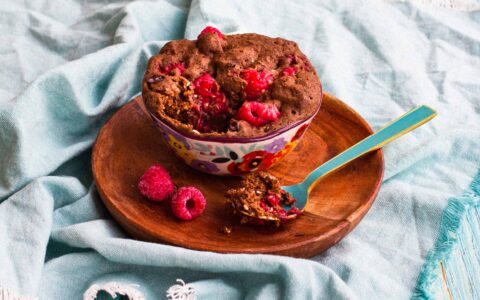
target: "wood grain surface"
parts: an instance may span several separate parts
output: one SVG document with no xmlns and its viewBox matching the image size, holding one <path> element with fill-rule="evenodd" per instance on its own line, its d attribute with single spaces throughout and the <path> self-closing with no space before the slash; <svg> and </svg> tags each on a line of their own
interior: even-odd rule
<svg viewBox="0 0 480 300">
<path fill-rule="evenodd" d="M 312 192 L 305 213 L 298 219 L 285 225 L 277 231 L 250 226 L 240 226 L 232 216 L 225 211 L 223 195 L 229 187 L 238 185 L 240 178 L 222 177 L 204 174 L 187 166 L 163 144 L 160 133 L 145 112 L 141 98 L 137 97 L 119 110 L 104 126 L 97 137 L 92 156 L 92 168 L 98 191 L 103 201 L 117 222 L 133 237 L 143 240 L 170 244 L 192 249 L 225 253 L 264 253 L 302 257 L 311 257 L 327 249 L 339 241 L 355 227 L 372 205 L 380 186 L 384 170 L 383 154 L 380 150 L 359 158 L 347 166 L 323 179 Z M 310 172 L 322 163 L 371 133 L 371 128 L 356 112 L 334 97 L 324 93 L 322 108 L 297 148 L 282 161 L 271 169 L 271 173 L 280 178 L 283 186 L 299 182 Z M 169 171 L 176 184 L 180 186 L 188 185 L 198 187 L 207 199 L 207 206 L 203 216 L 188 222 L 177 220 L 170 211 L 169 202 L 153 203 L 143 199 L 136 188 L 138 179 L 149 166 L 159 162 Z M 231 235 L 220 233 L 220 228 L 226 225 L 233 225 Z"/>
</svg>

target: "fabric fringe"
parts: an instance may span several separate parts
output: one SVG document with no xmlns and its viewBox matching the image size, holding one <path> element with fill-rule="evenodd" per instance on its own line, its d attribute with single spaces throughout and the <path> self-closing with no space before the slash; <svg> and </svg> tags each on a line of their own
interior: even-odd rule
<svg viewBox="0 0 480 300">
<path fill-rule="evenodd" d="M 178 284 L 171 286 L 167 291 L 166 295 L 168 300 L 194 300 L 196 299 L 194 287 L 189 284 L 186 284 L 183 280 L 179 279 L 177 279 Z"/>
<path fill-rule="evenodd" d="M 447 207 L 444 211 L 441 219 L 439 235 L 433 248 L 428 255 L 422 268 L 413 294 L 412 299 L 433 299 L 434 297 L 431 288 L 438 278 L 438 272 L 436 272 L 440 262 L 448 258 L 457 242 L 457 232 L 463 220 L 466 213 L 472 208 L 480 206 L 480 173 L 478 173 L 474 179 L 470 187 L 470 191 L 463 196 L 449 199 Z"/>
<path fill-rule="evenodd" d="M 38 298 L 34 297 L 24 296 L 20 296 L 8 289 L 4 288 L 0 288 L 0 300 L 38 300 Z"/>
<path fill-rule="evenodd" d="M 408 2 L 437 8 L 454 10 L 463 11 L 474 11 L 480 9 L 480 5 L 477 1 L 473 0 L 387 0 L 393 2 Z"/>
</svg>

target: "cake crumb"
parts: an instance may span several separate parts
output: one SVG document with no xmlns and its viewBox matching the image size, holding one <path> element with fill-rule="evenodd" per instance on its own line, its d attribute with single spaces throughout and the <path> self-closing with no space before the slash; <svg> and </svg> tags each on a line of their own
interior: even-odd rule
<svg viewBox="0 0 480 300">
<path fill-rule="evenodd" d="M 229 235 L 232 233 L 232 226 L 226 225 L 220 228 L 220 232 L 224 234 Z"/>
<path fill-rule="evenodd" d="M 288 211 L 283 208 L 282 204 L 293 205 L 296 199 L 289 193 L 282 189 L 278 178 L 265 171 L 250 174 L 243 179 L 241 187 L 229 189 L 226 193 L 227 206 L 236 214 L 241 215 L 240 224 L 251 224 L 262 225 L 273 224 L 277 227 L 288 220 L 295 218 L 302 213 L 297 207 L 291 207 Z"/>
</svg>

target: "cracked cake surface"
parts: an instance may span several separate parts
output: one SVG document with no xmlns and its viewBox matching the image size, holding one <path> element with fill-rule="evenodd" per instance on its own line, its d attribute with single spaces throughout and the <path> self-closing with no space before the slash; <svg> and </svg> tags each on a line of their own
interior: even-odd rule
<svg viewBox="0 0 480 300">
<path fill-rule="evenodd" d="M 208 26 L 199 36 L 197 40 L 178 40 L 167 43 L 160 51 L 149 60 L 142 84 L 142 95 L 147 108 L 154 116 L 181 132 L 201 136 L 246 137 L 257 137 L 310 117 L 317 111 L 321 102 L 322 94 L 320 81 L 311 63 L 294 42 L 279 38 L 272 38 L 254 33 L 246 34 L 224 35 Z"/>
</svg>

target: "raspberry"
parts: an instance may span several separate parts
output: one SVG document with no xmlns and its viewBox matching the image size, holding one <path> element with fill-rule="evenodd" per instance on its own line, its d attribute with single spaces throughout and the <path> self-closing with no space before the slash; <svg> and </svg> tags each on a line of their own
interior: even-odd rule
<svg viewBox="0 0 480 300">
<path fill-rule="evenodd" d="M 227 112 L 229 109 L 226 98 L 224 94 L 220 92 L 221 93 L 216 93 L 213 97 L 212 96 L 208 102 L 206 102 L 204 98 L 204 110 L 208 110 L 210 114 L 210 115 L 215 116 Z"/>
<path fill-rule="evenodd" d="M 193 81 L 193 85 L 195 90 L 195 93 L 201 95 L 201 96 L 210 97 L 214 96 L 218 91 L 218 85 L 215 80 L 209 73 L 205 73 Z"/>
<path fill-rule="evenodd" d="M 281 208 L 283 209 L 279 209 L 278 211 L 278 215 L 281 221 L 285 221 L 287 218 L 287 211 L 286 213 L 285 209 Z"/>
<path fill-rule="evenodd" d="M 240 76 L 244 79 L 247 83 L 243 90 L 244 94 L 247 99 L 254 99 L 259 97 L 267 90 L 269 86 L 273 81 L 273 75 L 267 71 L 263 71 L 259 72 L 254 69 L 243 70 Z"/>
<path fill-rule="evenodd" d="M 273 211 L 273 208 L 269 206 L 265 203 L 264 202 L 260 202 L 259 204 L 262 209 L 267 212 L 269 212 Z"/>
<path fill-rule="evenodd" d="M 205 208 L 206 204 L 206 200 L 202 194 L 201 191 L 194 187 L 180 187 L 177 191 L 173 196 L 171 203 L 171 207 L 174 214 L 177 218 L 184 220 L 191 220 L 197 217 L 202 214 Z"/>
<path fill-rule="evenodd" d="M 282 74 L 285 75 L 293 75 L 299 70 L 304 70 L 308 72 L 309 70 L 309 68 L 304 58 L 295 56 L 296 55 L 287 55 L 287 61 L 289 65 L 289 67 L 284 68 L 284 70 L 282 72 L 289 68 L 290 67 L 295 67 L 295 72 L 292 74 Z"/>
<path fill-rule="evenodd" d="M 280 203 L 280 198 L 274 194 L 270 194 L 266 196 L 266 199 L 268 203 L 272 206 L 278 206 Z"/>
<path fill-rule="evenodd" d="M 296 74 L 296 68 L 293 66 L 289 66 L 291 67 L 286 67 L 282 70 L 281 74 L 283 75 L 281 76 L 292 76 Z"/>
<path fill-rule="evenodd" d="M 292 66 L 298 63 L 297 58 L 295 55 L 287 55 L 287 58 L 290 64 L 290 66 Z"/>
<path fill-rule="evenodd" d="M 141 194 L 145 197 L 153 201 L 162 201 L 170 197 L 173 193 L 175 188 L 172 180 L 170 176 L 166 170 L 160 165 L 155 164 L 150 167 L 147 170 L 141 177 L 138 183 L 138 188 Z"/>
<path fill-rule="evenodd" d="M 176 63 L 171 63 L 169 64 L 165 67 L 160 67 L 160 72 L 165 75 L 173 75 L 178 72 L 181 76 L 185 70 L 185 66 L 182 62 L 178 62 Z"/>
<path fill-rule="evenodd" d="M 230 110 L 224 93 L 219 90 L 219 85 L 211 75 L 207 73 L 205 73 L 193 81 L 193 84 L 195 92 L 198 96 L 198 102 L 193 108 L 198 117 L 197 121 L 194 127 L 197 130 L 201 132 L 208 132 L 214 130 L 223 130 L 223 128 L 218 128 L 225 120 L 228 114 L 230 114 Z"/>
<path fill-rule="evenodd" d="M 227 117 L 230 113 L 230 109 L 227 103 L 226 98 L 223 93 L 219 93 L 213 97 L 205 97 L 199 96 L 198 101 L 200 102 L 193 106 L 193 110 L 198 117 L 194 128 L 200 132 L 209 132 L 213 130 L 217 130 L 222 131 L 227 125 L 226 121 Z"/>
<path fill-rule="evenodd" d="M 207 26 L 201 31 L 197 38 L 198 39 L 202 37 L 203 35 L 211 33 L 215 34 L 220 38 L 224 40 L 225 38 L 221 32 L 221 31 L 216 28 L 215 28 L 211 26 Z"/>
<path fill-rule="evenodd" d="M 294 207 L 290 208 L 287 212 L 287 215 L 299 215 L 301 214 L 301 210 L 296 207 Z"/>
<path fill-rule="evenodd" d="M 255 126 L 262 126 L 270 122 L 276 121 L 280 116 L 281 114 L 277 108 L 274 104 L 270 104 L 262 103 L 255 101 L 243 102 L 243 104 L 238 111 L 237 119 L 244 120 L 251 124 Z"/>
</svg>

